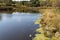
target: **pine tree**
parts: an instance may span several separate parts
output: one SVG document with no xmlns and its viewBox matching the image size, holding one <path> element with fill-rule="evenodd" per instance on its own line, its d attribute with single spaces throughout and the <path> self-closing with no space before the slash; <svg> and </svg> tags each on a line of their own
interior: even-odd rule
<svg viewBox="0 0 60 40">
<path fill-rule="evenodd" d="M 31 5 L 35 7 L 41 6 L 40 5 L 40 1 L 38 0 L 31 0 L 32 4 Z"/>
</svg>

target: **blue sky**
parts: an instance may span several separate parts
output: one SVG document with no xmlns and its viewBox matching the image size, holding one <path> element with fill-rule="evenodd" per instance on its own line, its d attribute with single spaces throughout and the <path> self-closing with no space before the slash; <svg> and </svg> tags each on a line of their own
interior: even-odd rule
<svg viewBox="0 0 60 40">
<path fill-rule="evenodd" d="M 31 1 L 29 0 L 12 0 L 15 1 Z"/>
</svg>

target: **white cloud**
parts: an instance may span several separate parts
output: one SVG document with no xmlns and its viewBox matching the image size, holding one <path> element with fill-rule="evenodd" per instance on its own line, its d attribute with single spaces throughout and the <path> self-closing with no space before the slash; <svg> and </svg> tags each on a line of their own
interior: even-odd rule
<svg viewBox="0 0 60 40">
<path fill-rule="evenodd" d="M 31 1 L 29 0 L 12 0 L 15 1 Z"/>
</svg>

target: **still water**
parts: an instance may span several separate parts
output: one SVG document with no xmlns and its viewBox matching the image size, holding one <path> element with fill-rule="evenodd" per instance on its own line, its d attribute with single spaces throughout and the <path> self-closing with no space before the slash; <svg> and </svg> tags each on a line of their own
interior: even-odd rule
<svg viewBox="0 0 60 40">
<path fill-rule="evenodd" d="M 38 28 L 38 25 L 36 24 L 34 24 L 34 22 L 37 18 L 39 15 L 39 14 L 26 13 L 14 12 L 10 14 L 2 13 L 0 13 L 0 40 L 32 40 L 33 37 L 35 32 L 36 28 Z"/>
</svg>

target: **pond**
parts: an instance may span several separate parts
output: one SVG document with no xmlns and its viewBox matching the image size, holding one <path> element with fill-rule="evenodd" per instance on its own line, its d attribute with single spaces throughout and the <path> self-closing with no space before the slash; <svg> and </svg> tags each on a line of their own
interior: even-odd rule
<svg viewBox="0 0 60 40">
<path fill-rule="evenodd" d="M 21 12 L 23 13 L 18 12 L 14 12 L 10 14 L 4 13 L 0 13 L 0 40 L 32 40 L 33 37 L 35 33 L 36 28 L 38 28 L 38 25 L 36 24 L 34 24 L 34 22 L 40 14 L 36 13 L 38 14 L 34 13 L 36 14 L 30 13 L 25 13 Z"/>
</svg>

